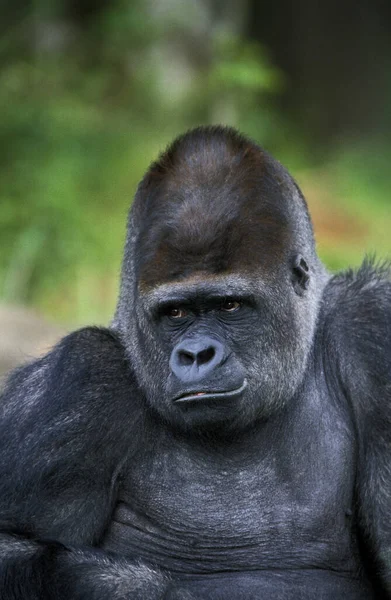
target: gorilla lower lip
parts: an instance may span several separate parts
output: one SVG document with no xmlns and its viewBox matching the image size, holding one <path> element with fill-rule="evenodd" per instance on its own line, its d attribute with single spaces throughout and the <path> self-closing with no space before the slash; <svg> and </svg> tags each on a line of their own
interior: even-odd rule
<svg viewBox="0 0 391 600">
<path fill-rule="evenodd" d="M 231 390 L 215 391 L 200 391 L 188 393 L 179 397 L 174 400 L 174 402 L 180 404 L 180 403 L 195 402 L 199 400 L 209 400 L 230 399 L 240 395 L 244 391 L 247 386 L 247 380 L 244 380 L 243 384 L 237 388 Z"/>
</svg>

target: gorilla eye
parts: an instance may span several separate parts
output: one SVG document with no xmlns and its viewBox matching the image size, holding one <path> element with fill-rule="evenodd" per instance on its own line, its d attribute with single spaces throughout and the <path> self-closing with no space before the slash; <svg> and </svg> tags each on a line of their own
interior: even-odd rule
<svg viewBox="0 0 391 600">
<path fill-rule="evenodd" d="M 223 302 L 220 308 L 222 311 L 227 312 L 233 312 L 237 311 L 241 307 L 241 303 L 238 301 L 230 299 L 228 299 Z"/>
<path fill-rule="evenodd" d="M 176 307 L 172 307 L 167 311 L 167 315 L 172 318 L 177 319 L 183 318 L 187 316 L 187 312 L 182 308 Z"/>
</svg>

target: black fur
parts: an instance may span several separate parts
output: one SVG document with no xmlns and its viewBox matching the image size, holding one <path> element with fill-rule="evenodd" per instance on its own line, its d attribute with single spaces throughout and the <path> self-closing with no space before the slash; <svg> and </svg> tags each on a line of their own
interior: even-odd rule
<svg viewBox="0 0 391 600">
<path fill-rule="evenodd" d="M 334 599 L 355 600 L 391 598 L 391 361 L 390 267 L 367 260 L 360 269 L 330 277 L 318 259 L 306 204 L 297 186 L 281 165 L 249 140 L 226 128 L 200 128 L 179 138 L 149 170 L 139 188 L 130 217 L 118 310 L 110 329 L 86 328 L 67 336 L 47 356 L 12 373 L 2 396 L 0 408 L 0 599 L 5 600 L 259 600 Z"/>
</svg>

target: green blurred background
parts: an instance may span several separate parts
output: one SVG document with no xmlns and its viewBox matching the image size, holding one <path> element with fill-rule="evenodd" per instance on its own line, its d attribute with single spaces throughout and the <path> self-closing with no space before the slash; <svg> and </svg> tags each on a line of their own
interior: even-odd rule
<svg viewBox="0 0 391 600">
<path fill-rule="evenodd" d="M 194 125 L 210 123 L 232 124 L 258 141 L 288 167 L 305 193 L 313 215 L 320 254 L 331 270 L 359 264 L 365 252 L 388 256 L 391 250 L 390 212 L 391 166 L 391 4 L 376 0 L 316 3 L 312 0 L 260 2 L 256 0 L 158 0 L 1 0 L 0 15 L 0 303 L 31 305 L 50 319 L 72 325 L 108 322 L 114 310 L 127 212 L 137 184 L 148 165 L 173 137 Z"/>
</svg>

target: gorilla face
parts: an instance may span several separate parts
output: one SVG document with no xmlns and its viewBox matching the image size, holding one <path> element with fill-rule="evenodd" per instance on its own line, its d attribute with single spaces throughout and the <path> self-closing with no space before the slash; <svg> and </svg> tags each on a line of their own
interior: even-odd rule
<svg viewBox="0 0 391 600">
<path fill-rule="evenodd" d="M 219 128 L 207 128 L 193 131 L 179 139 L 150 169 L 139 188 L 131 216 L 131 232 L 124 261 L 123 285 L 117 318 L 148 404 L 166 421 L 194 431 L 209 427 L 227 430 L 242 428 L 279 410 L 293 395 L 303 377 L 312 340 L 321 286 L 321 268 L 314 249 L 312 230 L 305 203 L 295 183 L 280 165 L 253 143 L 230 130 Z M 136 318 L 129 314 L 125 294 L 134 295 Z"/>
<path fill-rule="evenodd" d="M 143 360 L 153 374 L 154 387 L 147 385 L 146 394 L 150 404 L 166 419 L 192 428 L 215 423 L 232 429 L 245 426 L 260 418 L 266 418 L 292 396 L 303 374 L 308 347 L 300 333 L 300 324 L 295 308 L 293 287 L 278 281 L 265 283 L 258 279 L 246 279 L 238 275 L 215 277 L 209 281 L 208 275 L 196 274 L 191 280 L 160 286 L 142 298 L 145 315 L 142 319 L 146 326 L 140 338 L 140 347 L 144 349 Z"/>
</svg>

